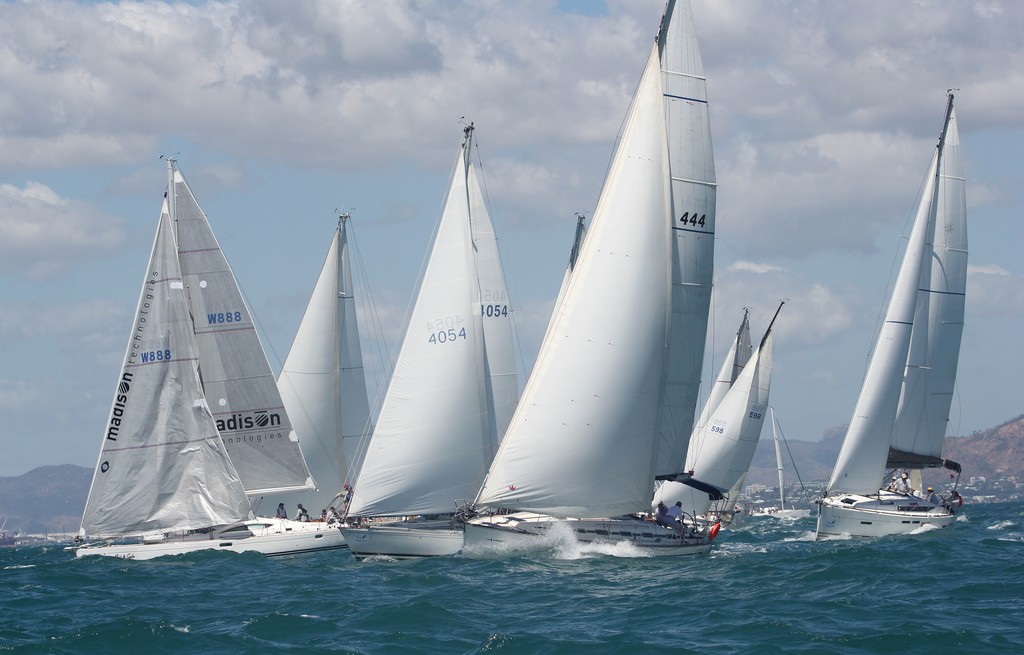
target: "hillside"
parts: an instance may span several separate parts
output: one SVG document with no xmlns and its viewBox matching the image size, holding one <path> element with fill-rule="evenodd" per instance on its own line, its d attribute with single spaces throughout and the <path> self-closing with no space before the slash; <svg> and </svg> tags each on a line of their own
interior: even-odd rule
<svg viewBox="0 0 1024 655">
<path fill-rule="evenodd" d="M 962 464 L 964 480 L 974 477 L 1024 479 L 1024 414 L 998 426 L 963 437 L 947 437 L 943 452 L 951 459 Z M 842 443 L 847 425 L 829 429 L 819 442 L 785 439 L 783 447 L 783 464 L 787 483 L 796 481 L 797 477 L 793 470 L 794 462 L 800 478 L 804 482 L 828 479 Z M 767 425 L 757 448 L 746 484 L 778 485 L 774 450 L 770 430 Z M 935 481 L 944 475 L 936 470 L 925 474 L 926 482 Z M 786 445 L 793 458 L 787 453 Z"/>
<path fill-rule="evenodd" d="M 39 467 L 18 477 L 0 477 L 0 522 L 7 521 L 5 531 L 10 532 L 20 531 L 32 534 L 55 533 L 77 533 L 92 477 L 92 469 L 73 465 L 54 465 Z"/>
</svg>

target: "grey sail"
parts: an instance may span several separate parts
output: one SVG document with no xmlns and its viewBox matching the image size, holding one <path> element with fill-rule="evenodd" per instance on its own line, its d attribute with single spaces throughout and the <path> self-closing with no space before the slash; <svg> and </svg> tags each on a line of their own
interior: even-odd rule
<svg viewBox="0 0 1024 655">
<path fill-rule="evenodd" d="M 174 242 L 174 232 L 165 202 L 104 436 L 80 531 L 82 536 L 111 537 L 159 531 L 186 530 L 234 522 L 245 518 L 251 513 L 246 494 L 217 431 L 199 379 L 197 352 L 190 313 Z"/>
<path fill-rule="evenodd" d="M 176 225 L 182 274 L 194 320 L 202 383 L 219 431 L 249 496 L 277 491 L 313 488 L 313 484 L 249 311 L 230 267 L 203 213 L 181 173 L 172 163 L 173 189 L 171 217 Z"/>
</svg>

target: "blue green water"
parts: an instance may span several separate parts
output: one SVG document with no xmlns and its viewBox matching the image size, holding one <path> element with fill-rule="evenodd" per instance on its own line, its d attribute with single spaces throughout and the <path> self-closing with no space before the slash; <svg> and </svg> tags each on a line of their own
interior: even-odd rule
<svg viewBox="0 0 1024 655">
<path fill-rule="evenodd" d="M 623 557 L 572 547 L 512 557 L 461 556 L 417 561 L 356 561 L 345 551 L 282 559 L 212 552 L 136 563 L 99 557 L 77 560 L 59 548 L 42 546 L 0 549 L 0 653 L 563 653 L 567 654 L 638 653 L 1024 653 L 1024 506 L 1013 504 L 970 505 L 953 528 L 906 536 L 868 540 L 813 541 L 813 517 L 787 522 L 772 518 L 751 518 L 721 534 L 710 557 L 688 559 Z"/>
</svg>

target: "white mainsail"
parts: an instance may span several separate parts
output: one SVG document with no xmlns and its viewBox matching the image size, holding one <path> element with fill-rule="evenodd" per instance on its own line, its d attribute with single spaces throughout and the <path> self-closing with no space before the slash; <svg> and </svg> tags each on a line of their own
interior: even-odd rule
<svg viewBox="0 0 1024 655">
<path fill-rule="evenodd" d="M 367 428 L 370 413 L 357 322 L 355 293 L 351 269 L 348 238 L 348 214 L 342 214 L 332 238 L 328 253 L 278 381 L 283 402 L 297 434 L 301 435 L 302 449 L 318 488 L 316 492 L 290 493 L 287 498 L 304 502 L 314 512 L 329 507 L 347 479 L 347 473 L 358 469 L 358 461 L 349 461 L 359 453 L 359 440 Z"/>
<path fill-rule="evenodd" d="M 516 387 L 512 347 L 503 341 L 511 338 L 511 312 L 492 227 L 481 198 L 474 167 L 469 163 L 471 125 L 456 161 L 448 194 L 398 358 L 355 485 L 349 516 L 397 516 L 451 513 L 474 497 L 508 418 Z"/>
<path fill-rule="evenodd" d="M 827 490 L 864 494 L 877 493 L 892 444 L 907 454 L 937 456 L 944 435 L 963 322 L 963 295 L 966 276 L 966 238 L 964 184 L 957 128 L 950 95 L 943 129 L 918 202 L 913 228 L 876 346 L 869 364 L 855 410 Z M 930 423 L 936 434 L 917 439 L 917 423 Z M 934 377 L 923 370 L 933 357 L 938 369 Z M 896 441 L 894 436 L 898 414 L 901 418 Z M 941 226 L 936 217 L 941 206 Z"/>
<path fill-rule="evenodd" d="M 304 488 L 312 490 L 313 484 L 250 314 L 233 273 L 203 213 L 184 178 L 173 162 L 169 159 L 170 213 L 177 230 L 178 256 L 193 317 L 203 387 L 222 439 L 249 495 Z"/>
<path fill-rule="evenodd" d="M 705 76 L 690 2 L 669 0 L 658 41 L 669 161 L 672 227 L 675 238 L 672 243 L 672 310 L 668 351 L 661 408 L 656 475 L 667 476 L 682 472 L 693 424 L 700 385 L 712 287 L 716 201 L 716 181 Z"/>
<path fill-rule="evenodd" d="M 235 522 L 251 514 L 246 494 L 219 435 L 199 378 L 197 349 L 168 207 L 165 199 L 147 271 L 81 525 L 81 536 L 113 537 L 158 531 L 185 530 Z"/>
<path fill-rule="evenodd" d="M 657 46 L 651 53 L 600 199 L 565 292 L 554 313 L 529 381 L 476 502 L 479 506 L 513 508 L 555 515 L 583 517 L 620 515 L 646 508 L 654 477 L 655 440 L 669 310 L 671 253 L 663 99 Z"/>
</svg>

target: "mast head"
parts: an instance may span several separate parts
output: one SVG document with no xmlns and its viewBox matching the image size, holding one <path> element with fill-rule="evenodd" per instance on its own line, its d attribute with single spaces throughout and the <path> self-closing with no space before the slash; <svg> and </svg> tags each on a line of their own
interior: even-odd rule
<svg viewBox="0 0 1024 655">
<path fill-rule="evenodd" d="M 338 228 L 342 227 L 351 217 L 351 213 L 346 211 L 339 211 L 338 209 L 334 209 L 338 216 Z"/>
</svg>

